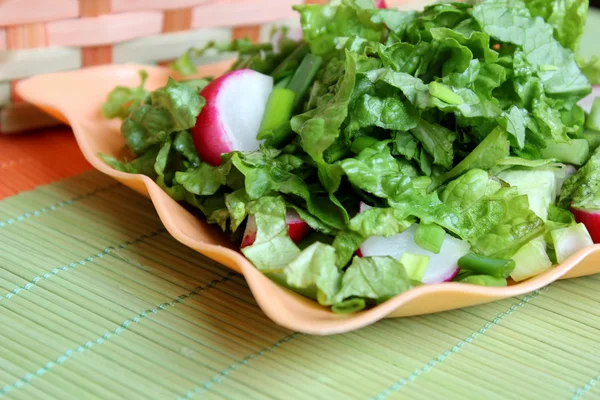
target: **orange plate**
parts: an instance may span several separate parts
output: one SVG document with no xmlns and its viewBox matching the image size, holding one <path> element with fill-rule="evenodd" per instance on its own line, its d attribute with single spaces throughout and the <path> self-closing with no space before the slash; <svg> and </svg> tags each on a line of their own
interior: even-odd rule
<svg viewBox="0 0 600 400">
<path fill-rule="evenodd" d="M 71 125 L 83 154 L 95 168 L 151 199 L 164 225 L 177 240 L 204 255 L 244 275 L 260 307 L 275 322 L 290 329 L 306 333 L 323 335 L 345 332 L 365 326 L 387 317 L 404 317 L 444 311 L 474 305 L 523 294 L 536 290 L 558 279 L 588 275 L 600 272 L 600 245 L 587 248 L 572 256 L 562 264 L 532 279 L 506 287 L 486 287 L 455 283 L 449 283 L 420 286 L 398 295 L 386 302 L 368 310 L 349 315 L 339 315 L 313 301 L 275 284 L 261 273 L 230 244 L 218 230 L 192 215 L 165 193 L 148 177 L 120 172 L 109 167 L 98 156 L 98 152 L 118 156 L 122 154 L 125 143 L 120 133 L 118 121 L 107 121 L 101 117 L 100 108 L 108 92 L 117 85 L 135 86 L 139 83 L 138 70 L 144 69 L 149 73 L 148 88 L 153 89 L 164 85 L 171 73 L 167 68 L 137 65 L 108 65 L 73 71 L 37 76 L 20 82 L 16 90 L 24 99 Z M 203 67 L 198 76 L 218 75 L 229 66 L 229 62 Z"/>
</svg>

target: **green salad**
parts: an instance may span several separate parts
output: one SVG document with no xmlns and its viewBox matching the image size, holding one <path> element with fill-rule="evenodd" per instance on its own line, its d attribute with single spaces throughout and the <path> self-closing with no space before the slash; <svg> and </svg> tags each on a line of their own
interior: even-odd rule
<svg viewBox="0 0 600 400">
<path fill-rule="evenodd" d="M 227 74 L 209 79 L 172 79 L 155 91 L 145 89 L 146 73 L 142 71 L 139 87 L 117 87 L 110 93 L 102 109 L 105 118 L 121 118 L 121 131 L 133 156 L 123 161 L 102 154 L 104 161 L 120 171 L 150 176 L 166 193 L 223 230 L 258 269 L 277 282 L 343 314 L 358 311 L 420 285 L 453 282 L 500 287 L 539 275 L 600 238 L 600 150 L 600 102 L 585 110 L 580 104 L 589 100 L 593 84 L 600 75 L 597 60 L 585 62 L 576 54 L 588 10 L 587 0 L 495 0 L 433 4 L 420 11 L 402 12 L 368 0 L 344 0 L 325 5 L 297 5 L 302 30 L 276 29 L 268 43 L 256 44 L 243 40 L 191 49 L 170 66 L 184 77 L 196 73 L 194 59 L 206 52 L 237 52 L 237 59 Z"/>
</svg>

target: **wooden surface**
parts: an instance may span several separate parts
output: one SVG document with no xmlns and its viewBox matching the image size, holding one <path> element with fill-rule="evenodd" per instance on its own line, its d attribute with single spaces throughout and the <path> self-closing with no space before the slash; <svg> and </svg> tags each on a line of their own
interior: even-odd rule
<svg viewBox="0 0 600 400">
<path fill-rule="evenodd" d="M 91 167 L 83 157 L 69 128 L 59 128 L 16 135 L 0 135 L 0 199 L 5 197 L 14 195 L 20 192 L 33 189 L 38 186 L 78 174 L 91 169 Z"/>
</svg>

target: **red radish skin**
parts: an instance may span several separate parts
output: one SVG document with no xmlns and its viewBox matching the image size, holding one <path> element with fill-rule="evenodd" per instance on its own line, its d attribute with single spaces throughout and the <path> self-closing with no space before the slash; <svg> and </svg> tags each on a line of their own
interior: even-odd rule
<svg viewBox="0 0 600 400">
<path fill-rule="evenodd" d="M 303 240 L 310 231 L 310 227 L 307 223 L 300 219 L 299 215 L 293 210 L 288 210 L 286 214 L 286 221 L 288 228 L 288 234 L 290 238 L 294 243 L 298 243 Z M 243 248 L 251 245 L 255 242 L 257 233 L 255 221 L 253 216 L 249 216 L 244 233 L 241 245 L 240 247 Z"/>
<path fill-rule="evenodd" d="M 221 155 L 233 151 L 255 151 L 259 149 L 260 142 L 256 138 L 268 98 L 273 86 L 273 81 L 271 77 L 248 69 L 241 69 L 226 74 L 214 80 L 203 89 L 200 94 L 205 98 L 207 103 L 197 118 L 196 124 L 191 131 L 196 150 L 203 161 L 215 166 L 221 164 Z"/>
<path fill-rule="evenodd" d="M 592 239 L 595 244 L 600 243 L 600 211 L 596 210 L 589 210 L 576 208 L 572 207 L 571 210 L 575 218 L 578 223 L 583 223 L 587 229 Z"/>
<path fill-rule="evenodd" d="M 447 278 L 444 280 L 442 281 L 445 282 L 451 282 L 459 273 L 459 268 L 457 265 L 456 268 L 454 272 Z"/>
<path fill-rule="evenodd" d="M 387 7 L 386 1 L 384 0 L 376 0 L 375 3 L 376 7 L 380 9 L 386 9 Z"/>
</svg>

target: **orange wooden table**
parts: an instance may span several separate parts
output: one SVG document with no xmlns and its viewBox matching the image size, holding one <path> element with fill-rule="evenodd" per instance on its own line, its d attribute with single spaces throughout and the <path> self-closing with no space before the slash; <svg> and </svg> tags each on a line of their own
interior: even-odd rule
<svg viewBox="0 0 600 400">
<path fill-rule="evenodd" d="M 58 127 L 23 134 L 11 135 L 0 135 L 0 199 L 64 178 L 79 174 L 93 167 L 85 160 L 78 147 L 71 130 L 67 127 Z"/>
</svg>

